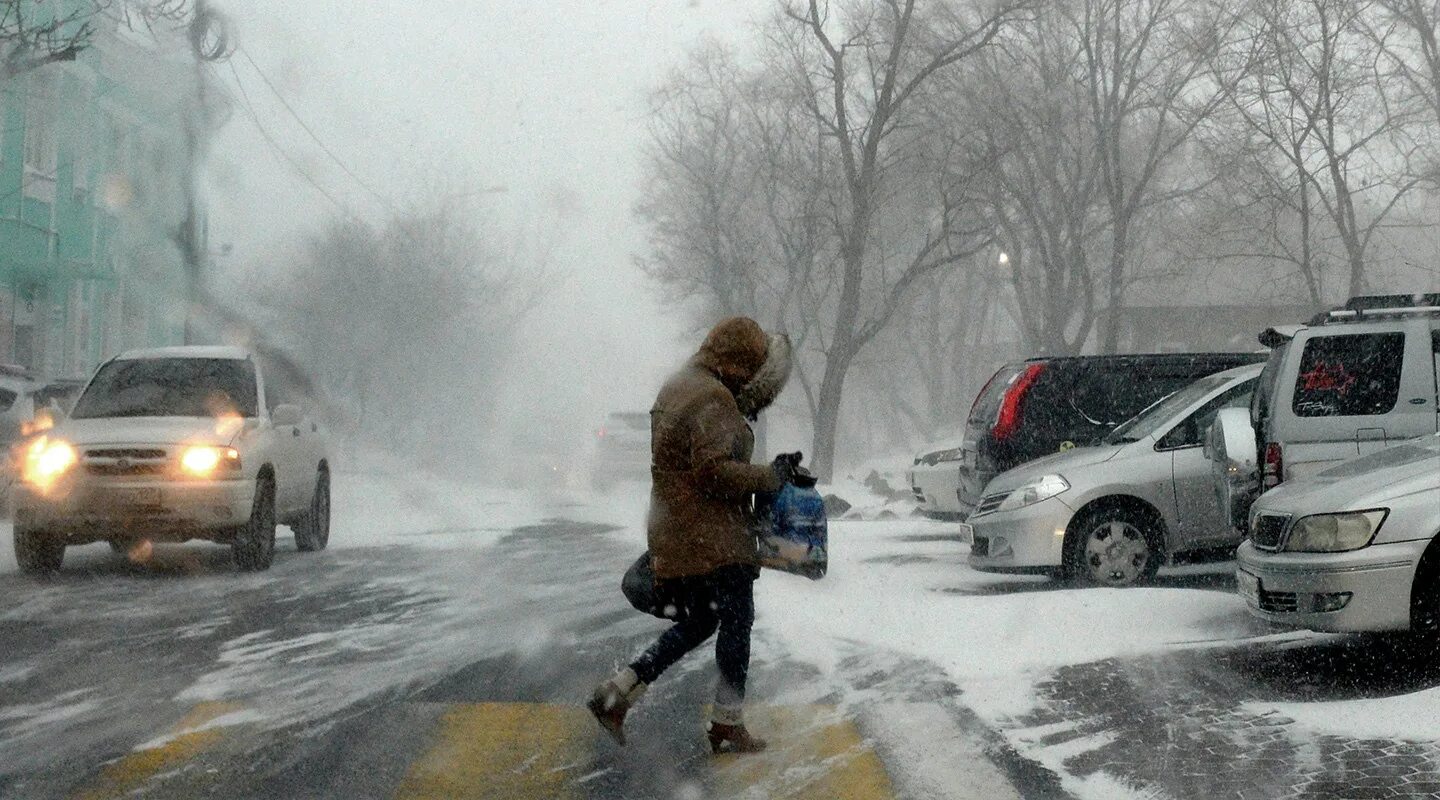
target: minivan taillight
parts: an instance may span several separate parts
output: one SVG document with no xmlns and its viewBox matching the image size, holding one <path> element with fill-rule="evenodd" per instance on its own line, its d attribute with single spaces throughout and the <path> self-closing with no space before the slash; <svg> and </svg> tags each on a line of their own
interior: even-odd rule
<svg viewBox="0 0 1440 800">
<path fill-rule="evenodd" d="M 1021 410 L 1024 398 L 1046 367 L 1043 363 L 1029 365 L 1006 390 L 1001 401 L 992 433 L 995 438 L 1002 440 L 1007 439 L 1017 431 L 1021 422 Z"/>
<path fill-rule="evenodd" d="M 1263 464 L 1263 485 L 1265 489 L 1273 488 L 1283 482 L 1284 478 L 1283 452 L 1280 444 L 1276 442 L 1270 442 L 1265 445 Z"/>
</svg>

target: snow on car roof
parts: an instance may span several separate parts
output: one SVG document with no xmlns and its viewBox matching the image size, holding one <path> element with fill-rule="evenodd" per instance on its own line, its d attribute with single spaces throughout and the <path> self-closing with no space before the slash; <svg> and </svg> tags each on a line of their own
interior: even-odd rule
<svg viewBox="0 0 1440 800">
<path fill-rule="evenodd" d="M 171 358 L 184 358 L 234 360 L 244 360 L 250 358 L 250 353 L 243 348 L 230 346 L 173 346 L 169 347 L 129 350 L 118 356 L 116 360 L 133 360 Z"/>
</svg>

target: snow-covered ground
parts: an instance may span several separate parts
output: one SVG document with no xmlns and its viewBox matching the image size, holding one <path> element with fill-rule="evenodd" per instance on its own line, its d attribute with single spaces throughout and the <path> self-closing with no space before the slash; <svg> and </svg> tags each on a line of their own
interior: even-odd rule
<svg viewBox="0 0 1440 800">
<path fill-rule="evenodd" d="M 1018 752 L 1060 773 L 1068 790 L 1080 797 L 1110 798 L 1130 796 L 1100 774 L 1085 779 L 1064 775 L 1064 762 L 1076 752 L 1104 743 L 1072 739 L 1061 750 L 1041 745 L 1046 731 L 1026 730 L 1025 716 L 1037 707 L 1036 687 L 1059 667 L 1183 648 L 1234 645 L 1247 641 L 1304 637 L 1309 634 L 1277 633 L 1251 618 L 1239 597 L 1228 592 L 1175 588 L 1102 589 L 1057 587 L 1043 577 L 989 575 L 971 570 L 964 563 L 968 548 L 954 537 L 953 525 L 923 520 L 884 522 L 831 522 L 830 573 L 820 582 L 770 572 L 757 586 L 758 630 L 797 659 L 811 663 L 822 675 L 835 676 L 845 655 L 860 650 L 902 658 L 919 658 L 939 665 L 964 692 L 960 699 L 991 727 L 1002 732 Z M 820 680 L 824 686 L 840 685 L 841 680 Z"/>
</svg>

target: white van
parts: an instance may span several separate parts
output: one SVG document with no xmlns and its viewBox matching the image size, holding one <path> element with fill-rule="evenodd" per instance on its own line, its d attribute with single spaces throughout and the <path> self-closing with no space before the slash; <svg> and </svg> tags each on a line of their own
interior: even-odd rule
<svg viewBox="0 0 1440 800">
<path fill-rule="evenodd" d="M 1218 415 L 1210 433 L 1207 451 L 1215 463 L 1219 496 L 1236 528 L 1245 529 L 1250 506 L 1258 495 L 1290 478 L 1312 476 L 1342 461 L 1371 453 L 1440 430 L 1440 293 L 1408 296 L 1374 296 L 1353 298 L 1345 307 L 1317 316 L 1309 325 L 1263 333 L 1260 341 L 1273 348 L 1248 410 L 1228 409 Z"/>
</svg>

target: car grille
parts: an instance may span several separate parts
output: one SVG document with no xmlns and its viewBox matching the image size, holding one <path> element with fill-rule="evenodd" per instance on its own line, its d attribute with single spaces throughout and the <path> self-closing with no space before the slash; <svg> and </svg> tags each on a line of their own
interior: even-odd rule
<svg viewBox="0 0 1440 800">
<path fill-rule="evenodd" d="M 85 450 L 84 468 L 88 474 L 101 477 L 150 477 L 168 474 L 171 465 L 166 450 L 159 448 L 118 448 L 94 448 Z"/>
<path fill-rule="evenodd" d="M 155 448 L 100 448 L 86 450 L 84 455 L 88 458 L 142 460 L 163 460 L 166 456 L 166 450 Z"/>
<path fill-rule="evenodd" d="M 1256 520 L 1252 534 L 1252 541 L 1255 547 L 1265 550 L 1275 551 L 1280 548 L 1284 533 L 1290 519 L 1290 516 L 1260 514 Z"/>
<path fill-rule="evenodd" d="M 123 476 L 151 476 L 162 475 L 167 472 L 167 466 L 163 463 L 130 463 L 126 464 L 116 463 L 109 464 L 99 463 L 86 463 L 86 470 L 89 474 L 106 477 Z"/>
<path fill-rule="evenodd" d="M 1267 591 L 1262 588 L 1259 592 L 1258 603 L 1261 610 L 1274 613 L 1292 613 L 1298 611 L 1298 594 L 1291 592 L 1275 592 Z"/>
<path fill-rule="evenodd" d="M 972 555 L 983 557 L 989 556 L 989 547 L 990 541 L 988 537 L 976 536 L 973 540 L 970 551 Z"/>
<path fill-rule="evenodd" d="M 1009 497 L 1010 492 L 1006 492 L 983 496 L 974 512 L 975 517 L 976 516 L 993 512 Z"/>
</svg>

